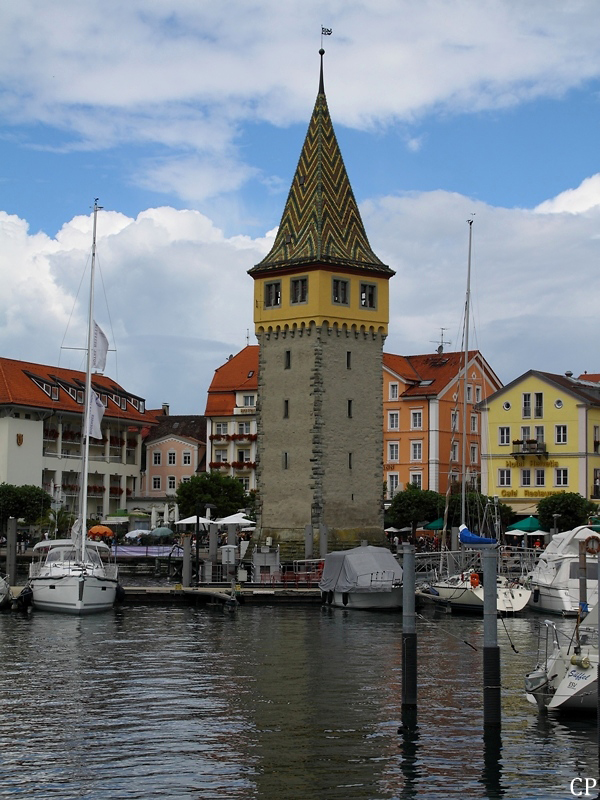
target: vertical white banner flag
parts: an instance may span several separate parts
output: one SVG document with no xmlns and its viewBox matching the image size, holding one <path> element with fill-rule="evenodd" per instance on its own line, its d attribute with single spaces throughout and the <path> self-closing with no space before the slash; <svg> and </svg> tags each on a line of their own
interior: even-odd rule
<svg viewBox="0 0 600 800">
<path fill-rule="evenodd" d="M 106 357 L 108 349 L 108 338 L 94 320 L 93 327 L 93 340 L 91 346 L 91 363 L 92 369 L 95 369 L 101 372 L 104 371 L 106 363 Z"/>
<path fill-rule="evenodd" d="M 91 438 L 102 439 L 101 424 L 105 409 L 103 404 L 96 392 L 92 391 L 90 396 L 89 417 L 89 426 L 88 433 Z"/>
</svg>

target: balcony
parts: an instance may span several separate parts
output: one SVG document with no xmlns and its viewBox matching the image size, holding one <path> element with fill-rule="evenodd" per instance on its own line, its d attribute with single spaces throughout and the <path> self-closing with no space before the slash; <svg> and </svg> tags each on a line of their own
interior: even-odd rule
<svg viewBox="0 0 600 800">
<path fill-rule="evenodd" d="M 522 457 L 526 455 L 536 455 L 542 458 L 548 458 L 548 452 L 545 442 L 530 439 L 528 440 L 512 440 L 512 456 L 516 458 Z"/>
</svg>

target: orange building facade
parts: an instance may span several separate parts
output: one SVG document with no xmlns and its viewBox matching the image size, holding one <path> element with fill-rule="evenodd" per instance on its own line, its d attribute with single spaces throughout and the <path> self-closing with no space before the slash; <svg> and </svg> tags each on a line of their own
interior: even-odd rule
<svg viewBox="0 0 600 800">
<path fill-rule="evenodd" d="M 472 486 L 478 486 L 481 473 L 481 417 L 475 405 L 503 386 L 478 350 L 469 351 L 465 382 L 464 356 L 462 352 L 443 352 L 415 356 L 383 354 L 383 418 L 384 440 L 383 466 L 387 501 L 410 483 L 428 490 L 445 493 L 450 483 L 460 483 L 464 461 L 466 478 Z"/>
</svg>

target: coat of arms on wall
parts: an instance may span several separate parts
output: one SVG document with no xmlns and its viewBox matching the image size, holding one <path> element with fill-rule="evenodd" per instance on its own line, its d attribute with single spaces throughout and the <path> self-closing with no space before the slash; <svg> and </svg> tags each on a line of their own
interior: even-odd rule
<svg viewBox="0 0 600 800">
<path fill-rule="evenodd" d="M 16 435 L 16 442 L 18 446 L 21 446 L 23 443 L 24 438 L 23 434 L 19 433 L 17 434 Z"/>
</svg>

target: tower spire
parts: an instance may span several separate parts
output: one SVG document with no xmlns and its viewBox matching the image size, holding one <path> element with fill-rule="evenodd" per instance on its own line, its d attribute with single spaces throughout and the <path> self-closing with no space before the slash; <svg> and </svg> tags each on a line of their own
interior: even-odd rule
<svg viewBox="0 0 600 800">
<path fill-rule="evenodd" d="M 321 47 L 319 90 L 306 136 L 273 247 L 267 256 L 248 272 L 252 275 L 294 267 L 324 266 L 345 267 L 383 274 L 389 277 L 395 273 L 379 259 L 371 249 L 347 173 L 331 121 L 324 89 L 323 56 L 325 51 Z"/>
</svg>

